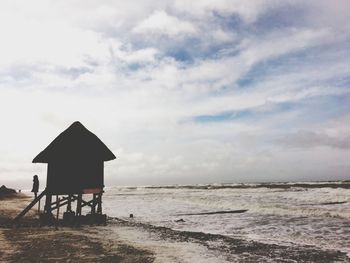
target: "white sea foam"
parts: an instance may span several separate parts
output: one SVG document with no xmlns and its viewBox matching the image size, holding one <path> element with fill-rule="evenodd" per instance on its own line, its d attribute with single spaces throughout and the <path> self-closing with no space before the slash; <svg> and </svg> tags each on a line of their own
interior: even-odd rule
<svg viewBox="0 0 350 263">
<path fill-rule="evenodd" d="M 116 228 L 107 228 L 109 238 L 115 235 L 126 243 L 136 247 L 154 252 L 155 259 L 154 263 L 188 263 L 199 262 L 222 263 L 229 263 L 220 255 L 214 254 L 214 251 L 209 251 L 202 245 L 193 243 L 176 241 L 167 241 L 154 234 L 138 229 L 137 230 L 133 227 L 120 227 Z"/>
<path fill-rule="evenodd" d="M 334 249 L 350 253 L 350 189 L 325 187 L 317 188 L 300 187 L 280 188 L 255 187 L 259 185 L 250 185 L 246 188 L 233 188 L 238 185 L 223 185 L 217 184 L 212 186 L 208 185 L 186 186 L 169 186 L 165 188 L 147 188 L 143 187 L 133 188 L 112 187 L 106 190 L 104 206 L 108 215 L 123 218 L 127 218 L 132 212 L 136 220 L 160 226 L 164 226 L 179 230 L 196 231 L 232 236 L 260 241 L 266 243 L 311 245 L 325 249 Z M 180 214 L 226 210 L 235 210 L 237 209 L 248 209 L 248 212 L 240 214 L 218 214 L 202 216 L 176 216 Z M 186 222 L 174 222 L 181 217 Z"/>
</svg>

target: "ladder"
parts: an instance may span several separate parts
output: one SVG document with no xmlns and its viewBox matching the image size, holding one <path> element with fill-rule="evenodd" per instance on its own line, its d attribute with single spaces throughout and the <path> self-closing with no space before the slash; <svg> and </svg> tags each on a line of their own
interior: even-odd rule
<svg viewBox="0 0 350 263">
<path fill-rule="evenodd" d="M 42 193 L 35 198 L 24 210 L 13 219 L 13 223 L 17 223 L 33 206 L 46 194 L 46 188 Z"/>
</svg>

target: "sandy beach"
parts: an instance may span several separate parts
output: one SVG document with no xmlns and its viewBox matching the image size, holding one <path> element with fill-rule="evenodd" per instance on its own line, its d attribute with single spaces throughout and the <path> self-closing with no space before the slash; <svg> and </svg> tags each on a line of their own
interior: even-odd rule
<svg viewBox="0 0 350 263">
<path fill-rule="evenodd" d="M 57 227 L 39 227 L 36 219 L 37 215 L 35 209 L 31 210 L 26 216 L 18 227 L 13 228 L 9 221 L 32 199 L 24 195 L 17 195 L 14 197 L 1 199 L 0 214 L 0 254 L 1 262 L 146 262 L 255 262 L 259 261 L 274 262 L 350 262 L 345 253 L 332 250 L 321 250 L 311 246 L 287 246 L 263 243 L 199 232 L 177 231 L 169 228 L 150 225 L 131 220 L 124 220 L 116 218 L 109 218 L 107 226 Z"/>
<path fill-rule="evenodd" d="M 154 262 L 154 255 L 149 251 L 137 248 L 123 242 L 117 238 L 112 241 L 105 239 L 104 231 L 100 232 L 98 227 L 66 228 L 59 227 L 57 230 L 53 227 L 39 227 L 36 218 L 36 210 L 31 210 L 21 223 L 21 226 L 14 228 L 10 225 L 10 220 L 32 199 L 23 195 L 1 199 L 0 214 L 0 220 L 1 224 L 0 231 L 0 254 L 1 262 Z"/>
</svg>

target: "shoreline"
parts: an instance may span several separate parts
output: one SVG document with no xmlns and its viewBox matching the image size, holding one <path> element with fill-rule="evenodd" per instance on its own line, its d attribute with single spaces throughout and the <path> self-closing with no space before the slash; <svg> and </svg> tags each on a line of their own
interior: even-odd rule
<svg viewBox="0 0 350 263">
<path fill-rule="evenodd" d="M 350 262 L 350 258 L 343 252 L 332 250 L 323 250 L 312 246 L 267 244 L 255 241 L 208 233 L 175 230 L 164 227 L 151 225 L 135 221 L 109 217 L 107 226 L 93 226 L 67 227 L 59 226 L 57 231 L 54 227 L 39 227 L 36 219 L 37 213 L 36 209 L 31 210 L 22 223 L 22 227 L 12 228 L 9 220 L 28 204 L 31 197 L 22 194 L 12 198 L 1 199 L 0 214 L 0 258 L 6 262 L 55 262 L 59 261 L 74 262 L 124 262 L 129 263 L 176 262 L 254 262 L 262 260 L 266 262 L 289 262 L 293 261 L 302 262 Z"/>
<path fill-rule="evenodd" d="M 112 222 L 118 226 L 126 226 L 143 229 L 149 232 L 155 233 L 163 240 L 170 240 L 178 242 L 187 242 L 199 244 L 205 246 L 209 251 L 214 251 L 224 257 L 229 262 L 233 261 L 250 262 L 257 262 L 262 260 L 276 262 L 289 262 L 293 261 L 302 262 L 350 262 L 350 259 L 345 252 L 333 250 L 325 250 L 308 245 L 301 246 L 299 245 L 290 246 L 274 244 L 268 244 L 250 240 L 235 238 L 227 236 L 200 232 L 196 232 L 175 230 L 165 227 L 157 226 L 136 222 L 127 221 L 116 218 Z"/>
</svg>

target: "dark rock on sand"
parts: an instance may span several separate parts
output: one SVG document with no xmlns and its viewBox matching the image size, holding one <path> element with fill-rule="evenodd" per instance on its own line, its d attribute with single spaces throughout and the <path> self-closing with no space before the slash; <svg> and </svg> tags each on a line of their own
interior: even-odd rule
<svg viewBox="0 0 350 263">
<path fill-rule="evenodd" d="M 4 185 L 3 184 L 0 188 L 0 197 L 2 197 L 11 196 L 16 194 L 16 190 L 8 188 Z"/>
</svg>

